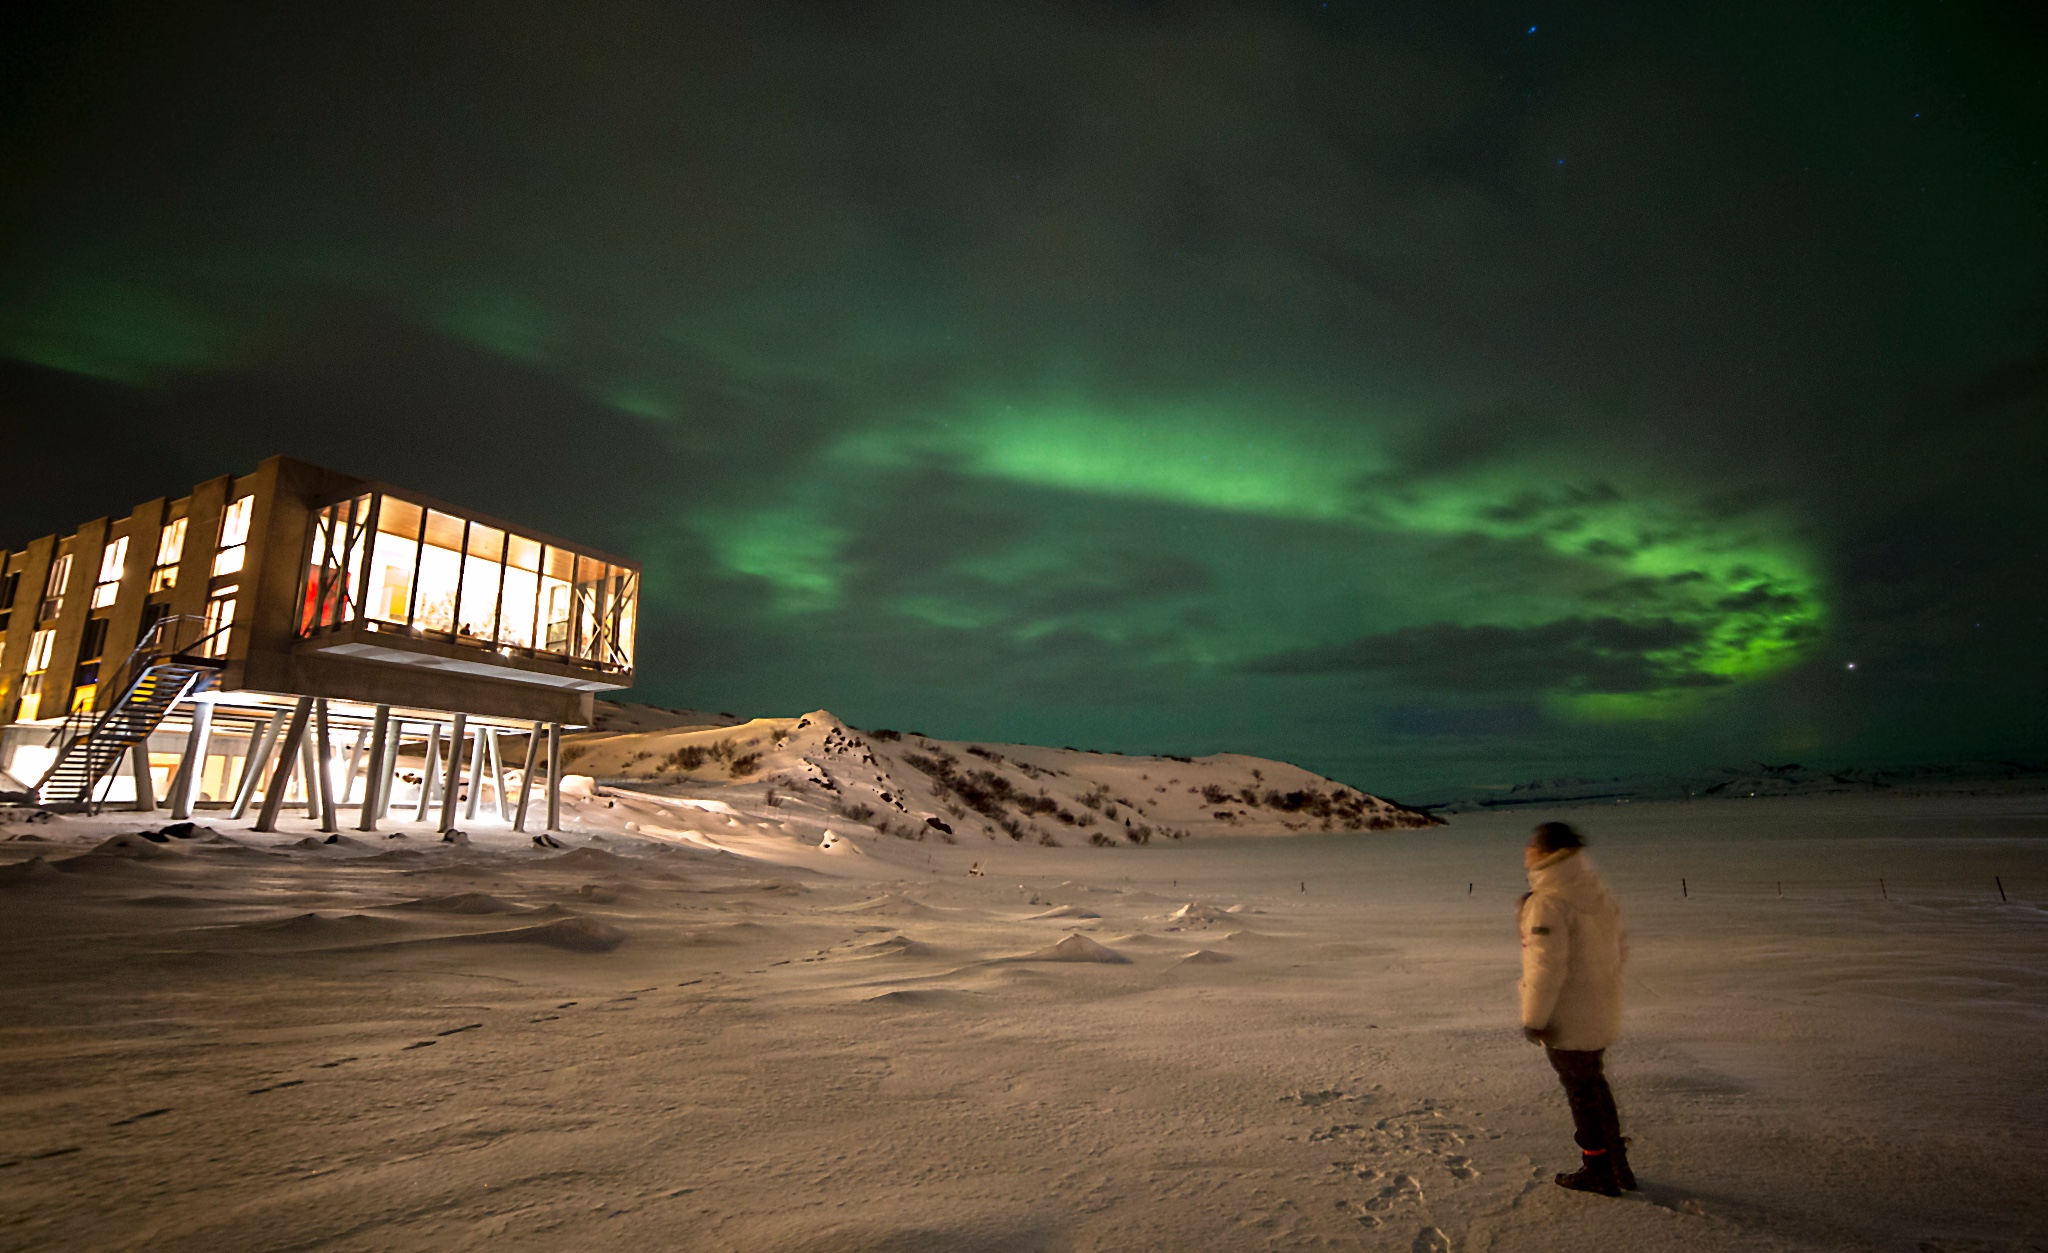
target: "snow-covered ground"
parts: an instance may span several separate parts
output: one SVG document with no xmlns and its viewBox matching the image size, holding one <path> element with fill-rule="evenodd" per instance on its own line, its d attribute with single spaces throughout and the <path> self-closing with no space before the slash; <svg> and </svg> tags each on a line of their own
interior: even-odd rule
<svg viewBox="0 0 2048 1253">
<path fill-rule="evenodd" d="M 145 839 L 133 814 L 0 825 L 0 1249 L 349 1249 L 1008 1250 L 1350 1248 L 1408 1250 L 2041 1249 L 2048 1223 L 2048 797 L 1715 801 L 1459 816 L 1447 828 L 1249 838 L 1218 820 L 1185 838 L 1086 844 L 1059 757 L 986 745 L 1068 807 L 1077 824 L 1035 813 L 1057 848 L 954 821 L 956 842 L 900 834 L 932 806 L 889 766 L 899 835 L 844 818 L 867 744 L 826 762 L 839 795 L 810 782 L 765 804 L 767 779 L 799 773 L 787 759 L 717 785 L 674 778 L 569 800 L 566 849 L 544 849 L 488 820 L 455 845 L 418 826 L 326 844 L 296 817 L 275 837 L 204 817 L 190 838 Z M 1620 1201 L 1565 1193 L 1547 1180 L 1575 1159 L 1562 1094 L 1513 1023 L 1519 848 L 1527 823 L 1556 816 L 1582 824 L 1621 901 L 1634 938 L 1627 1023 L 1610 1065 L 1645 1191 Z M 1195 763 L 1090 757 L 1134 776 L 1110 787 L 1158 829 L 1190 820 L 1132 804 L 1137 783 L 1187 788 Z"/>
</svg>

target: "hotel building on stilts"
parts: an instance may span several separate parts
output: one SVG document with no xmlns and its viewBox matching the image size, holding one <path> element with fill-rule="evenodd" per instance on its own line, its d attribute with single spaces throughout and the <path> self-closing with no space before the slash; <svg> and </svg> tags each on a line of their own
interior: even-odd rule
<svg viewBox="0 0 2048 1253">
<path fill-rule="evenodd" d="M 631 686 L 640 571 L 635 563 L 415 493 L 275 456 L 247 475 L 211 479 L 181 498 L 149 500 L 123 518 L 91 520 L 69 536 L 43 536 L 17 552 L 0 545 L 0 768 L 27 793 L 14 796 L 52 810 L 124 805 L 153 811 L 163 797 L 176 820 L 213 808 L 239 820 L 255 807 L 258 830 L 272 830 L 285 809 L 302 810 L 326 831 L 376 831 L 380 820 L 436 821 L 444 833 L 475 817 L 486 797 L 497 818 L 525 832 L 534 786 L 544 781 L 547 830 L 560 826 L 560 733 L 591 722 L 594 694 Z"/>
</svg>

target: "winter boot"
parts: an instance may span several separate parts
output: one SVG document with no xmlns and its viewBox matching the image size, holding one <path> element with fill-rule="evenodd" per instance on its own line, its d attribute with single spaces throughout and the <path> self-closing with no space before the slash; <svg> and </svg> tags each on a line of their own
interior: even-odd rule
<svg viewBox="0 0 2048 1253">
<path fill-rule="evenodd" d="M 1628 1143 L 1627 1138 L 1621 1138 L 1617 1147 L 1608 1152 L 1608 1156 L 1615 1180 L 1621 1190 L 1630 1192 L 1639 1190 L 1636 1179 L 1628 1163 L 1626 1147 Z"/>
<path fill-rule="evenodd" d="M 1609 1155 L 1606 1151 L 1584 1151 L 1582 1168 L 1569 1174 L 1560 1173 L 1555 1176 L 1555 1183 L 1567 1189 L 1612 1197 L 1619 1197 L 1622 1191 Z"/>
</svg>

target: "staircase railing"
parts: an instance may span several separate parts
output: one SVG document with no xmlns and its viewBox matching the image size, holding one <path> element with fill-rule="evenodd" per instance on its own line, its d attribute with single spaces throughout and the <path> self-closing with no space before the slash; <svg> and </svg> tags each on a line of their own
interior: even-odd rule
<svg viewBox="0 0 2048 1253">
<path fill-rule="evenodd" d="M 140 682 L 152 667 L 170 663 L 219 669 L 224 660 L 210 655 L 214 641 L 223 637 L 230 624 L 218 622 L 209 629 L 206 618 L 195 615 L 171 615 L 158 619 L 146 630 L 117 673 L 113 689 L 120 695 L 102 711 L 74 710 L 54 730 L 49 744 L 57 749 L 50 766 L 35 787 L 38 798 L 63 769 L 76 750 L 86 753 L 86 777 L 82 794 L 88 802 L 99 775 L 112 766 L 118 754 L 103 762 L 93 760 L 92 743 L 122 717 Z M 205 678 L 197 686 L 201 691 L 212 682 Z"/>
<path fill-rule="evenodd" d="M 62 751 L 91 728 L 99 715 L 88 709 L 74 709 L 59 723 L 52 727 L 45 741 L 45 746 L 55 750 L 60 756 Z"/>
</svg>

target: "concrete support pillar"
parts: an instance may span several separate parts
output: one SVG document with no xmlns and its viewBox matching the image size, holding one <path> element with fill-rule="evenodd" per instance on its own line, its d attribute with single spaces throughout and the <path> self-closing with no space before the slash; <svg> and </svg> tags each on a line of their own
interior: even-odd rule
<svg viewBox="0 0 2048 1253">
<path fill-rule="evenodd" d="M 330 734 L 328 701 L 320 697 L 316 702 L 316 747 L 317 769 L 315 776 L 317 796 L 308 800 L 317 803 L 320 829 L 323 833 L 334 834 L 340 832 L 333 776 L 333 755 Z"/>
<path fill-rule="evenodd" d="M 388 816 L 392 794 L 394 790 L 405 737 L 405 723 L 403 719 L 392 719 L 390 733 L 377 802 L 376 814 L 379 821 Z"/>
<path fill-rule="evenodd" d="M 526 750 L 519 793 L 513 820 L 513 831 L 523 833 L 525 829 L 531 790 L 539 759 L 542 741 L 543 724 L 535 721 L 530 730 Z"/>
<path fill-rule="evenodd" d="M 350 803 L 358 773 L 362 763 L 362 758 L 370 732 L 369 728 L 360 728 L 357 732 L 348 757 L 348 763 L 343 779 L 337 806 L 346 806 Z M 366 782 L 366 796 L 370 785 Z"/>
<path fill-rule="evenodd" d="M 440 740 L 440 724 L 436 721 L 428 724 L 427 740 L 424 752 L 420 794 L 415 810 L 414 822 L 423 822 L 427 820 L 435 790 Z"/>
<path fill-rule="evenodd" d="M 228 816 L 233 820 L 239 820 L 244 817 L 260 782 L 262 772 L 267 768 L 287 716 L 282 710 L 272 715 L 260 729 L 252 729 L 249 750 L 244 763 L 243 774 L 234 804 Z"/>
<path fill-rule="evenodd" d="M 485 728 L 486 741 L 488 748 L 494 801 L 498 818 L 502 822 L 509 820 L 509 808 L 506 795 L 506 781 L 500 741 L 501 729 L 496 727 Z"/>
<path fill-rule="evenodd" d="M 157 809 L 148 757 L 148 737 L 140 741 L 130 749 L 130 767 L 135 779 L 135 794 L 134 807 L 136 811 L 148 813 Z"/>
<path fill-rule="evenodd" d="M 548 768 L 547 783 L 547 832 L 552 833 L 559 831 L 561 802 L 560 786 L 561 780 L 561 724 L 549 722 L 547 734 Z"/>
<path fill-rule="evenodd" d="M 318 820 L 318 801 L 317 784 L 318 764 L 316 758 L 317 741 L 314 732 L 314 724 L 310 719 L 307 731 L 301 740 L 299 770 L 297 778 L 302 800 L 305 804 L 307 817 Z"/>
<path fill-rule="evenodd" d="M 477 815 L 481 794 L 481 787 L 485 762 L 484 744 L 486 728 L 480 724 L 472 729 L 468 790 L 464 808 L 464 821 L 473 821 Z"/>
<path fill-rule="evenodd" d="M 265 791 L 264 801 L 254 830 L 274 833 L 279 812 L 284 802 L 286 789 L 291 780 L 295 763 L 300 754 L 312 708 L 313 697 L 300 697 L 295 704 L 283 742 L 278 751 L 277 762 Z"/>
<path fill-rule="evenodd" d="M 448 759 L 442 796 L 439 829 L 444 835 L 456 830 L 456 810 L 460 792 L 461 770 L 467 715 L 463 713 L 455 713 L 448 743 Z"/>
<path fill-rule="evenodd" d="M 174 821 L 189 820 L 199 792 L 200 777 L 203 772 L 210 740 L 213 705 L 209 700 L 192 701 L 192 725 L 187 737 L 177 774 L 172 787 L 171 816 Z"/>
<path fill-rule="evenodd" d="M 390 705 L 377 705 L 371 730 L 370 758 L 364 784 L 365 789 L 357 829 L 362 832 L 375 832 L 382 807 L 382 799 L 389 786 L 389 752 Z"/>
</svg>

